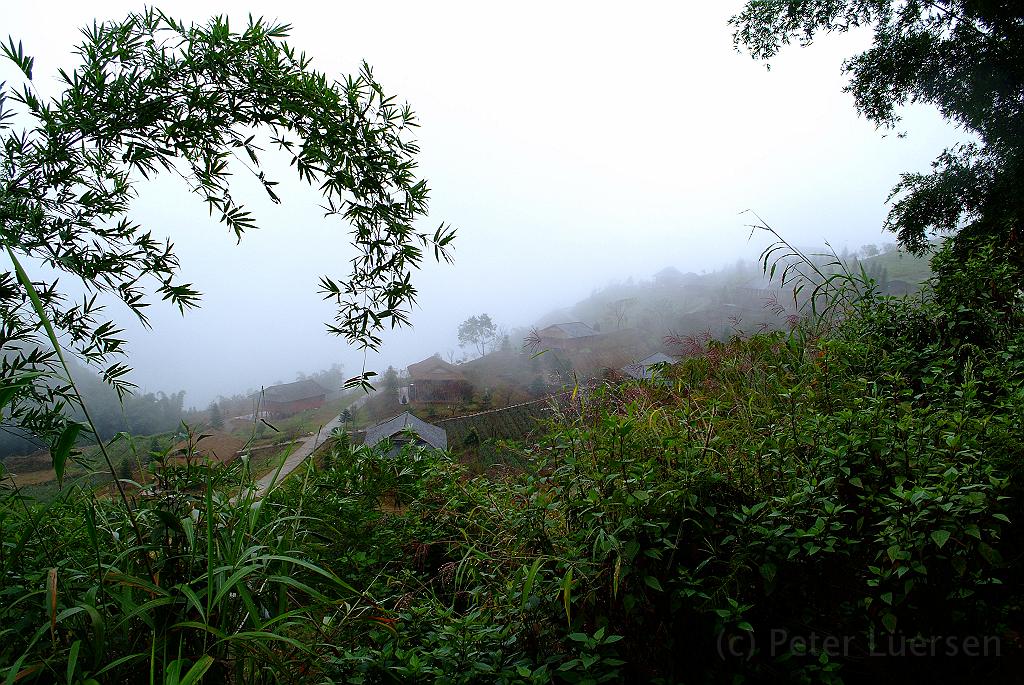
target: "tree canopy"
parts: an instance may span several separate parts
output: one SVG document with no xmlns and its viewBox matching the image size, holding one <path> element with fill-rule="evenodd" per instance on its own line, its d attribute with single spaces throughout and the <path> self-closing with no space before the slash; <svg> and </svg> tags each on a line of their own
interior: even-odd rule
<svg viewBox="0 0 1024 685">
<path fill-rule="evenodd" d="M 498 337 L 498 328 L 487 313 L 472 316 L 460 324 L 458 331 L 459 344 L 464 347 L 473 347 L 482 357 L 486 352 L 487 346 L 493 343 Z"/>
<path fill-rule="evenodd" d="M 977 137 L 977 141 L 948 148 L 934 161 L 932 173 L 904 173 L 893 189 L 887 227 L 895 232 L 903 246 L 919 254 L 928 248 L 930 236 L 937 232 L 956 233 L 967 227 L 966 235 L 984 234 L 1015 250 L 1024 209 L 1024 13 L 1021 3 L 980 0 L 749 0 L 741 13 L 731 18 L 736 48 L 746 48 L 754 58 L 768 60 L 793 41 L 807 45 L 819 34 L 842 33 L 865 25 L 873 28 L 873 43 L 867 50 L 846 60 L 842 69 L 851 77 L 845 91 L 852 93 L 858 111 L 881 127 L 898 127 L 901 107 L 911 102 L 935 105 L 945 118 Z"/>
<path fill-rule="evenodd" d="M 60 427 L 63 407 L 75 401 L 70 382 L 55 375 L 62 347 L 104 370 L 105 379 L 123 392 L 130 390 L 120 329 L 103 317 L 95 293 L 113 293 L 145 323 L 149 300 L 156 296 L 184 310 L 197 306 L 201 293 L 181 279 L 171 240 L 159 238 L 129 216 L 139 184 L 161 173 L 177 176 L 239 240 L 257 219 L 232 195 L 231 171 L 246 170 L 275 203 L 282 201 L 262 166 L 266 149 L 278 150 L 304 182 L 319 189 L 326 215 L 340 219 L 349 227 L 355 252 L 347 277 L 322 277 L 322 295 L 338 306 L 330 331 L 362 349 L 376 349 L 381 329 L 405 324 L 417 294 L 410 277 L 428 252 L 445 261 L 455 232 L 444 224 L 430 232 L 418 228 L 427 211 L 429 188 L 416 174 L 417 145 L 409 135 L 418 124 L 410 107 L 387 95 L 366 63 L 358 74 L 337 81 L 312 68 L 310 58 L 284 42 L 290 27 L 253 18 L 239 33 L 221 16 L 201 25 L 185 24 L 154 8 L 85 28 L 76 52 L 82 63 L 71 71 L 59 70 L 60 96 L 46 100 L 33 85 L 33 59 L 11 38 L 2 50 L 21 69 L 22 83 L 0 85 L 0 240 L 14 269 L 0 271 L 0 314 L 2 318 L 0 385 L 4 389 L 8 420 L 45 433 Z M 89 295 L 73 303 L 55 279 L 31 283 L 18 257 L 28 257 L 83 281 Z"/>
</svg>

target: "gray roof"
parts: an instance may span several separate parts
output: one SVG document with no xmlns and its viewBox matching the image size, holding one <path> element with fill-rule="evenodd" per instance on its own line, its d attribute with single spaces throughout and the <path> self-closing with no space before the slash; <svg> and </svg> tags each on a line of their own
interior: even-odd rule
<svg viewBox="0 0 1024 685">
<path fill-rule="evenodd" d="M 447 437 L 446 432 L 443 428 L 426 422 L 414 416 L 410 412 L 406 412 L 389 420 L 368 428 L 365 435 L 364 445 L 372 446 L 386 439 L 393 437 L 410 428 L 420 439 L 436 449 L 447 449 Z"/>
<path fill-rule="evenodd" d="M 581 322 L 568 322 L 563 323 L 554 324 L 540 331 L 541 333 L 554 329 L 566 338 L 577 338 L 593 336 L 597 334 L 591 326 Z"/>
<path fill-rule="evenodd" d="M 654 274 L 654 278 L 662 278 L 677 279 L 682 278 L 683 274 L 674 266 L 668 266 Z"/>
<path fill-rule="evenodd" d="M 639 361 L 629 364 L 621 369 L 624 373 L 634 378 L 641 379 L 649 379 L 653 376 L 651 367 L 657 364 L 667 363 L 674 364 L 677 360 L 661 352 L 657 352 Z"/>
<path fill-rule="evenodd" d="M 290 402 L 310 398 L 323 396 L 327 394 L 327 390 L 314 381 L 310 380 L 303 380 L 290 383 L 268 387 L 263 390 L 263 394 L 266 401 L 275 402 Z"/>
</svg>

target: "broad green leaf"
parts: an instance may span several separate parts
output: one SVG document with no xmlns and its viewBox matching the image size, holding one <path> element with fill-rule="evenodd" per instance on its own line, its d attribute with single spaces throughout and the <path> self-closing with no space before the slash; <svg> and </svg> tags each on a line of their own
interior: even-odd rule
<svg viewBox="0 0 1024 685">
<path fill-rule="evenodd" d="M 211 655 L 204 655 L 194 664 L 180 681 L 180 685 L 194 685 L 199 682 L 215 661 Z"/>
<path fill-rule="evenodd" d="M 944 546 L 950 537 L 949 531 L 940 529 L 930 532 L 930 537 L 940 549 Z"/>
<path fill-rule="evenodd" d="M 891 613 L 887 613 L 883 615 L 882 620 L 883 625 L 890 633 L 894 633 L 897 623 L 897 619 L 895 615 Z"/>
<path fill-rule="evenodd" d="M 67 460 L 82 429 L 82 425 L 75 422 L 69 422 L 60 435 L 51 453 L 51 458 L 58 483 L 62 485 Z"/>
<path fill-rule="evenodd" d="M 993 566 L 1000 566 L 1004 563 L 1001 554 L 995 549 L 986 543 L 982 542 L 978 542 L 978 548 L 979 552 L 984 559 Z"/>
</svg>

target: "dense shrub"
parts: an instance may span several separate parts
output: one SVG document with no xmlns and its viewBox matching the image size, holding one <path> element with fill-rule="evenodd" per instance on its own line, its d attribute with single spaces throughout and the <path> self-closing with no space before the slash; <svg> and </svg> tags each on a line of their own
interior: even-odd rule
<svg viewBox="0 0 1024 685">
<path fill-rule="evenodd" d="M 956 652 L 961 638 L 978 637 L 988 652 L 1013 653 L 1018 580 L 1007 560 L 1019 554 L 1019 476 L 1023 371 L 1012 331 L 1002 331 L 1006 349 L 953 355 L 943 345 L 928 301 L 873 300 L 824 337 L 811 336 L 808 327 L 721 342 L 694 341 L 691 357 L 658 382 L 638 382 L 583 391 L 551 421 L 545 438 L 519 455 L 527 470 L 503 479 L 472 478 L 435 453 L 407 452 L 391 462 L 369 452 L 346 450 L 314 484 L 335 494 L 310 498 L 323 508 L 314 518 L 342 520 L 347 530 L 322 550 L 380 601 L 384 626 L 356 636 L 336 661 L 340 673 L 374 683 L 392 677 L 458 682 L 578 682 L 660 680 L 664 682 L 727 681 L 734 676 L 853 680 L 891 676 L 900 670 L 868 653 L 904 652 L 933 637 L 955 641 L 931 643 L 937 654 Z M 937 680 L 993 668 L 989 661 L 932 671 Z M 405 506 L 381 508 L 398 491 Z"/>
<path fill-rule="evenodd" d="M 580 388 L 551 408 L 542 438 L 523 445 L 502 445 L 508 467 L 485 476 L 442 453 L 408 446 L 398 454 L 352 446 L 342 435 L 324 461 L 256 503 L 249 493 L 244 463 L 225 469 L 152 463 L 163 486 L 135 503 L 131 516 L 120 503 L 74 491 L 45 508 L 8 493 L 0 510 L 2 533 L 1 651 L 7 680 L 179 681 L 204 672 L 207 682 L 352 682 L 529 683 L 805 681 L 859 682 L 913 678 L 949 681 L 1011 673 L 1010 661 L 979 660 L 891 662 L 870 654 L 978 652 L 1019 656 L 1022 424 L 1024 381 L 1020 327 L 1012 317 L 989 321 L 983 337 L 965 336 L 980 312 L 952 310 L 928 292 L 915 299 L 877 299 L 869 286 L 831 319 L 808 319 L 788 331 L 688 343 L 688 358 L 651 380 Z"/>
</svg>

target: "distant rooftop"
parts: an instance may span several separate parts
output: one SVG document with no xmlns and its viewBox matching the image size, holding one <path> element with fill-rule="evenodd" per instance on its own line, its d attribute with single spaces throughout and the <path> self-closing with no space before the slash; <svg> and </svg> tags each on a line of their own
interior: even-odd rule
<svg viewBox="0 0 1024 685">
<path fill-rule="evenodd" d="M 675 266 L 668 266 L 654 274 L 654 279 L 680 279 L 684 276 Z"/>
<path fill-rule="evenodd" d="M 327 390 L 314 381 L 310 380 L 302 380 L 295 382 L 267 387 L 263 391 L 265 400 L 271 402 L 290 402 L 327 395 Z"/>
<path fill-rule="evenodd" d="M 701 278 L 694 272 L 681 273 L 675 266 L 668 266 L 652 275 L 655 281 L 662 284 L 684 284 L 691 283 Z"/>
<path fill-rule="evenodd" d="M 678 360 L 661 352 L 657 352 L 639 361 L 629 364 L 621 369 L 623 373 L 637 379 L 649 379 L 653 377 L 652 367 L 660 363 L 674 364 Z"/>
<path fill-rule="evenodd" d="M 424 421 L 407 412 L 406 412 L 389 420 L 368 428 L 365 435 L 364 445 L 372 446 L 398 435 L 407 429 L 411 429 L 420 439 L 436 449 L 447 449 L 447 435 L 444 429 Z"/>
<path fill-rule="evenodd" d="M 566 322 L 551 325 L 537 332 L 543 337 L 550 337 L 567 339 L 588 337 L 597 335 L 597 332 L 587 324 L 580 322 Z"/>
<path fill-rule="evenodd" d="M 458 368 L 436 355 L 408 366 L 409 377 L 414 381 L 430 380 L 439 381 L 465 381 L 466 377 Z"/>
</svg>

